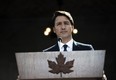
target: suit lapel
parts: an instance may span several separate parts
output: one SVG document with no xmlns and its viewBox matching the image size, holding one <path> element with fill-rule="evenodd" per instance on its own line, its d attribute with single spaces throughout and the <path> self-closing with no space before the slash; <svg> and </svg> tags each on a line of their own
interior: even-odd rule
<svg viewBox="0 0 116 80">
<path fill-rule="evenodd" d="M 78 50 L 77 42 L 75 41 L 73 41 L 73 51 Z"/>
<path fill-rule="evenodd" d="M 76 42 L 73 42 L 73 51 L 77 50 L 78 49 L 77 46 Z"/>
<path fill-rule="evenodd" d="M 59 51 L 59 48 L 58 43 L 54 45 L 53 51 Z"/>
</svg>

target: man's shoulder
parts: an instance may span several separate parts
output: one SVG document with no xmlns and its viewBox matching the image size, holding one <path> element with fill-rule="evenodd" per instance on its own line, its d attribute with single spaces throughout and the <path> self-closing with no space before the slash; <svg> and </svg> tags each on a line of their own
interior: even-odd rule
<svg viewBox="0 0 116 80">
<path fill-rule="evenodd" d="M 59 47 L 58 48 L 58 44 L 55 44 L 50 47 L 43 50 L 43 52 L 50 51 L 58 51 Z"/>
<path fill-rule="evenodd" d="M 94 50 L 93 46 L 90 44 L 83 43 L 75 41 L 74 42 L 74 46 L 79 49 L 82 50 Z"/>
<path fill-rule="evenodd" d="M 77 47 L 77 45 L 86 46 L 91 46 L 91 44 L 88 44 L 80 42 L 74 41 L 74 43 Z"/>
</svg>

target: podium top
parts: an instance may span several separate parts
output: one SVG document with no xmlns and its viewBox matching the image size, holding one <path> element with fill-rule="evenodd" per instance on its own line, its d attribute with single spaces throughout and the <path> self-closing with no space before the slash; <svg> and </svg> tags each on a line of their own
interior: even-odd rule
<svg viewBox="0 0 116 80">
<path fill-rule="evenodd" d="M 41 79 L 64 78 L 96 78 L 102 77 L 104 65 L 105 55 L 105 50 L 96 50 L 92 51 L 80 51 L 62 52 L 26 52 L 16 53 L 16 58 L 19 74 L 19 75 L 21 79 Z"/>
</svg>

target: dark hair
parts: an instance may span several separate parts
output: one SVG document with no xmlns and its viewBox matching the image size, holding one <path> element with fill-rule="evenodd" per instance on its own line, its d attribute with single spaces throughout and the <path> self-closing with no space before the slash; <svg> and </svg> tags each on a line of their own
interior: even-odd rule
<svg viewBox="0 0 116 80">
<path fill-rule="evenodd" d="M 57 16 L 64 16 L 68 18 L 71 23 L 71 25 L 74 25 L 74 22 L 72 17 L 70 13 L 66 11 L 56 11 L 53 16 L 52 21 L 52 25 L 54 28 L 54 23 Z"/>
</svg>

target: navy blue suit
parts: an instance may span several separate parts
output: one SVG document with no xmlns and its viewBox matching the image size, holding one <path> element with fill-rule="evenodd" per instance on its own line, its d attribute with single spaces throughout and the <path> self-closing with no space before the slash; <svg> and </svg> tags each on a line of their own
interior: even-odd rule
<svg viewBox="0 0 116 80">
<path fill-rule="evenodd" d="M 94 50 L 92 46 L 93 45 L 81 43 L 79 42 L 73 41 L 73 51 L 86 50 Z M 42 51 L 45 51 L 43 52 L 50 51 L 59 51 L 59 47 L 57 42 L 56 44 Z"/>
</svg>

